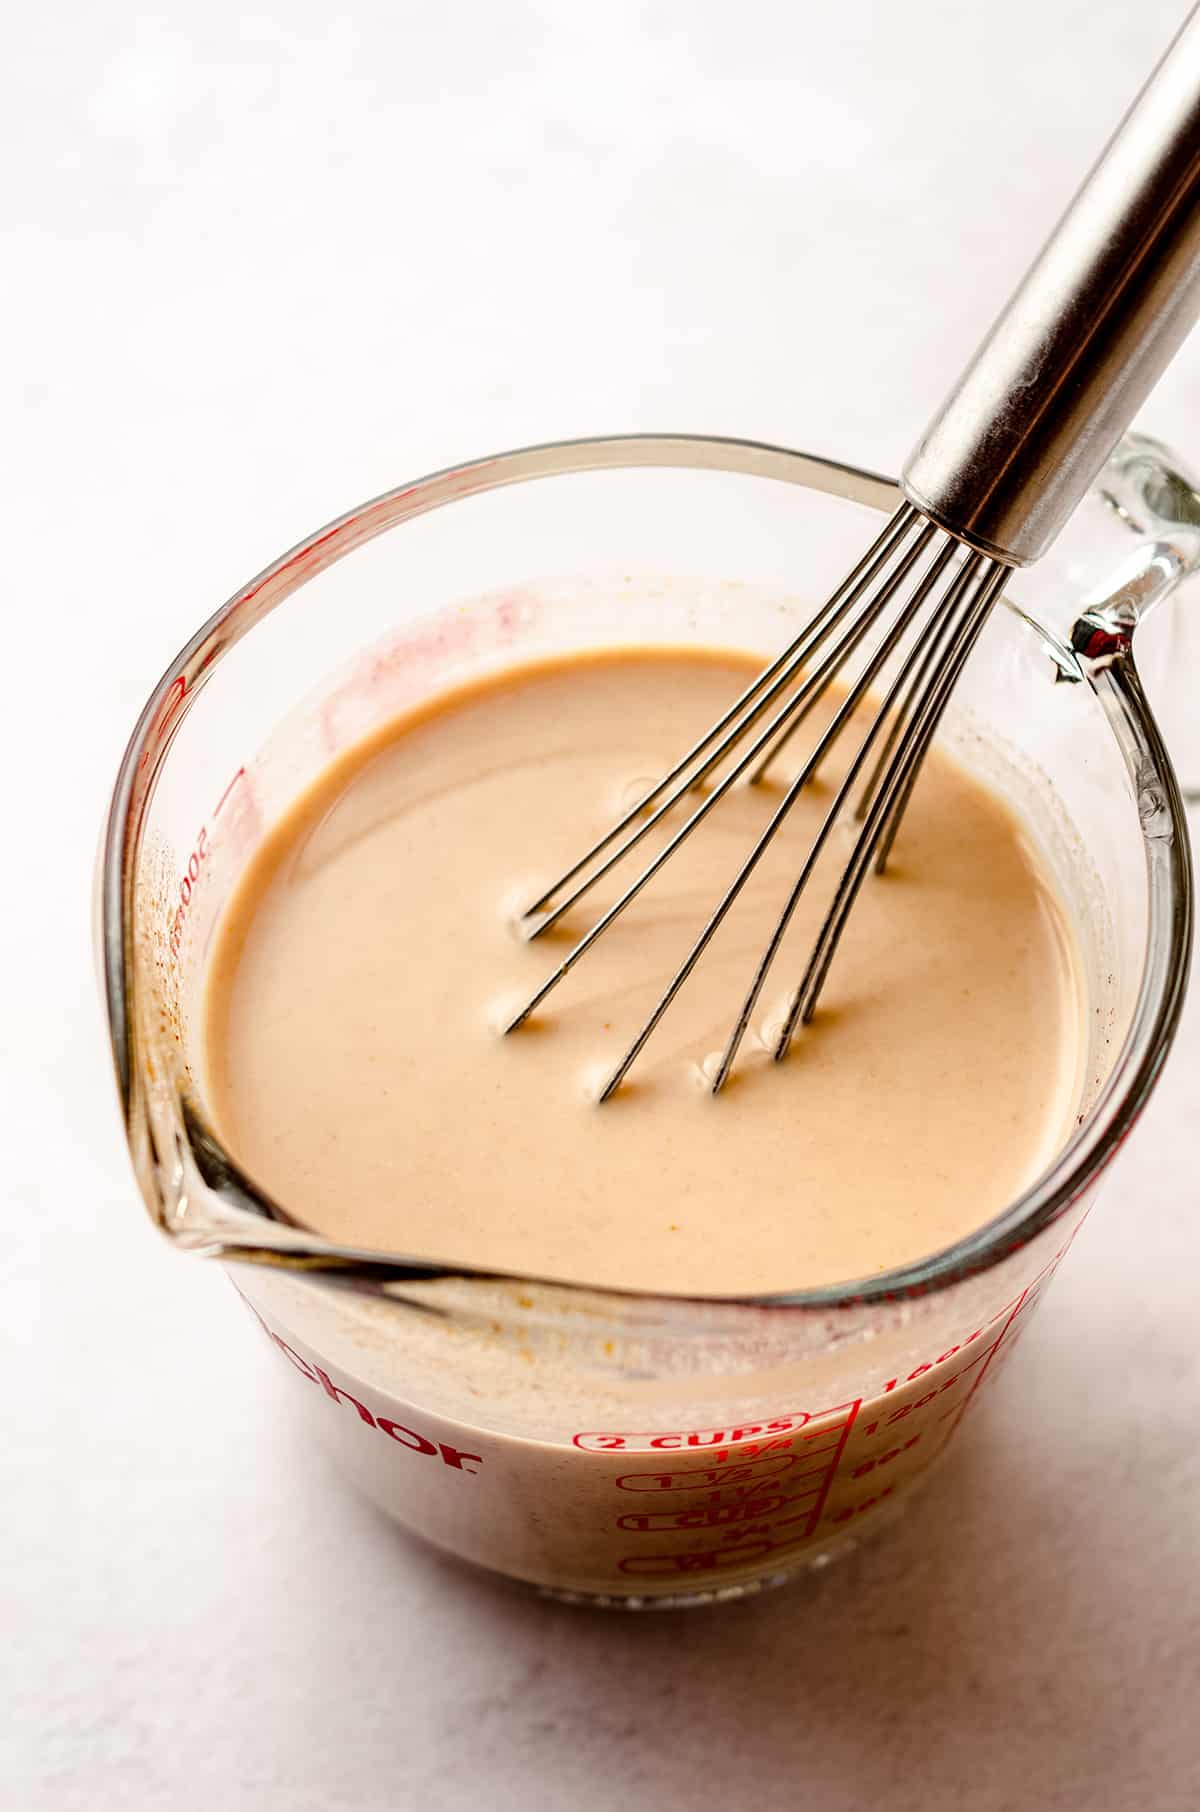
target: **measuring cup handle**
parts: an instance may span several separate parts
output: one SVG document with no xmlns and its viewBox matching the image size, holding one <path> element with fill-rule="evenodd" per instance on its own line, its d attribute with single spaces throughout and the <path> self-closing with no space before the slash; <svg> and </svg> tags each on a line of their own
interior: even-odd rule
<svg viewBox="0 0 1200 1812">
<path fill-rule="evenodd" d="M 1129 536 L 1129 556 L 1078 601 L 1081 614 L 1125 612 L 1129 632 L 1138 631 L 1138 667 L 1186 799 L 1200 800 L 1200 587 L 1194 580 L 1200 569 L 1200 482 L 1170 448 L 1149 436 L 1131 432 L 1124 436 L 1096 480 L 1093 496 Z"/>
</svg>

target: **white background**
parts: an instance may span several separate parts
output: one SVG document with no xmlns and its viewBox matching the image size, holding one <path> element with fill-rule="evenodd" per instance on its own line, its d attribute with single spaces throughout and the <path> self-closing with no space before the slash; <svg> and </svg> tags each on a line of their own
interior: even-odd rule
<svg viewBox="0 0 1200 1812">
<path fill-rule="evenodd" d="M 897 1808 L 1189 1808 L 1200 1794 L 1196 1277 L 1200 1254 L 1200 997 L 1164 1084 L 1043 1313 L 934 1494 L 889 1543 L 806 1590 L 687 1620 L 610 1618 L 544 1606 L 429 1557 L 348 1495 L 283 1414 L 285 1385 L 217 1272 L 172 1254 L 144 1222 L 120 1140 L 88 945 L 91 864 L 108 785 L 137 708 L 178 644 L 248 574 L 342 507 L 447 461 L 554 435 L 668 427 L 770 438 L 893 470 L 1178 19 L 1181 0 L 789 0 L 789 4 L 570 0 L 88 6 L 46 0 L 7 23 L 0 92 L 5 243 L 4 625 L 3 1156 L 0 1798 L 15 1808 L 339 1812 L 343 1808 Z M 1200 340 L 1185 350 L 1142 422 L 1200 459 Z"/>
</svg>

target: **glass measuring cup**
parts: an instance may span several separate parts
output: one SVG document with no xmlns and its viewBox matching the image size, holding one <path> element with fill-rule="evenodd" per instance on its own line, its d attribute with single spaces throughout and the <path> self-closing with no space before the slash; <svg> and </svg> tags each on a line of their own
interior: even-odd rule
<svg viewBox="0 0 1200 1812">
<path fill-rule="evenodd" d="M 582 442 L 517 452 L 452 470 L 387 494 L 322 530 L 244 588 L 189 643 L 158 684 L 133 734 L 116 784 L 101 869 L 101 954 L 118 1084 L 134 1168 L 151 1216 L 180 1247 L 224 1263 L 320 1437 L 360 1487 L 406 1526 L 463 1558 L 561 1595 L 634 1607 L 728 1598 L 826 1560 L 901 1509 L 932 1470 L 983 1385 L 998 1374 L 1091 1205 L 1100 1175 L 1145 1103 L 1178 1022 L 1190 950 L 1192 883 L 1179 791 L 1131 658 L 1140 608 L 1163 596 L 1191 570 L 1187 525 L 1156 517 L 1152 534 L 1112 508 L 1123 572 L 1096 571 L 1088 610 L 1040 628 L 1039 572 L 1016 576 L 967 671 L 945 731 L 960 758 L 1012 797 L 1077 920 L 1092 1010 L 1087 1081 L 1073 1137 L 1026 1194 L 968 1238 L 920 1263 L 838 1287 L 749 1300 L 693 1299 L 598 1290 L 339 1247 L 299 1224 L 241 1174 L 208 1123 L 199 1046 L 199 993 L 209 939 L 233 881 L 266 829 L 338 751 L 423 697 L 510 662 L 579 647 L 691 641 L 777 651 L 795 614 L 798 573 L 809 604 L 845 572 L 896 495 L 888 481 L 825 460 L 749 443 L 677 437 Z"/>
</svg>

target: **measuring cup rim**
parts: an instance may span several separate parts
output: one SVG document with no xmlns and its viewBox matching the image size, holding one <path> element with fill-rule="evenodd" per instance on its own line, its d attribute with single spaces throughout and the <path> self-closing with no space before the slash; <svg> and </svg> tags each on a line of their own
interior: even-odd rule
<svg viewBox="0 0 1200 1812">
<path fill-rule="evenodd" d="M 146 1090 L 135 1009 L 134 892 L 142 833 L 162 762 L 190 706 L 224 653 L 293 591 L 365 542 L 430 510 L 513 483 L 610 469 L 667 468 L 716 471 L 782 481 L 886 511 L 901 497 L 896 481 L 842 462 L 755 440 L 684 434 L 636 434 L 542 443 L 446 468 L 384 493 L 322 527 L 244 585 L 196 633 L 166 669 L 138 718 L 120 765 L 108 813 L 97 872 L 97 953 L 121 1106 L 134 1167 L 151 1213 L 169 1232 L 163 1166 L 146 1115 Z M 1081 1197 L 1118 1150 L 1149 1097 L 1175 1035 L 1185 996 L 1191 948 L 1193 883 L 1185 810 L 1169 757 L 1139 682 L 1129 640 L 1081 674 L 1098 692 L 1136 790 L 1147 871 L 1147 937 L 1143 969 L 1130 1025 L 1109 1077 L 1085 1119 L 1045 1172 L 1003 1210 L 975 1231 L 929 1257 L 868 1278 L 811 1289 L 732 1297 L 626 1290 L 511 1273 L 499 1281 L 539 1284 L 596 1301 L 647 1300 L 676 1307 L 830 1309 L 916 1298 L 983 1271 L 1023 1246 Z M 187 1244 L 211 1257 L 320 1271 L 380 1292 L 417 1280 L 498 1278 L 467 1266 L 419 1262 L 338 1245 L 293 1221 L 245 1177 L 208 1128 L 200 1129 L 208 1172 L 233 1181 L 232 1194 L 220 1199 L 201 1172 L 199 1183 L 221 1210 L 206 1229 L 192 1197 Z M 1060 664 L 1064 647 L 1049 631 L 1012 604 Z M 194 1129 L 181 1114 L 177 1138 L 182 1143 Z"/>
</svg>

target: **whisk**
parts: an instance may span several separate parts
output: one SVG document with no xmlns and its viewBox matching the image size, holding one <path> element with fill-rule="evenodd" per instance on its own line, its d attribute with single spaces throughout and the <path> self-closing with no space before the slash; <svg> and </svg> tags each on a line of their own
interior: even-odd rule
<svg viewBox="0 0 1200 1812">
<path fill-rule="evenodd" d="M 795 910 L 835 827 L 852 811 L 858 827 L 802 977 L 792 994 L 773 1048 L 777 1060 L 786 1055 L 798 1026 L 811 1020 L 860 889 L 872 867 L 883 873 L 922 766 L 959 676 L 1013 568 L 1031 564 L 1049 547 L 1200 313 L 1200 6 L 1193 10 L 904 468 L 900 506 L 867 552 L 786 649 L 763 670 L 721 717 L 607 832 L 527 908 L 522 920 L 531 939 L 553 927 L 681 806 L 684 819 L 504 1029 L 511 1032 L 527 1020 L 737 784 L 757 782 L 835 682 L 854 671 L 837 708 L 598 1097 L 605 1101 L 621 1083 L 724 921 L 807 783 L 876 689 L 882 694 L 794 880 L 711 1079 L 714 1094 L 724 1086 Z"/>
</svg>

